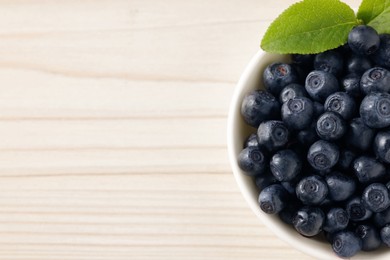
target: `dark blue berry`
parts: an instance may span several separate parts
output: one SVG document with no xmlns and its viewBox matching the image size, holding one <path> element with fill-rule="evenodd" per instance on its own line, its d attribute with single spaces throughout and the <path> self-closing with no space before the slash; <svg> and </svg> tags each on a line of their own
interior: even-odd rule
<svg viewBox="0 0 390 260">
<path fill-rule="evenodd" d="M 342 78 L 341 83 L 342 87 L 345 91 L 347 93 L 351 96 L 355 98 L 359 97 L 362 95 L 360 87 L 360 82 L 361 76 L 356 74 L 349 74 Z"/>
<path fill-rule="evenodd" d="M 385 176 L 386 172 L 386 169 L 384 165 L 373 158 L 371 157 L 365 156 L 361 156 L 354 160 L 353 167 L 354 173 L 361 183 L 372 183 L 381 179 Z"/>
<path fill-rule="evenodd" d="M 303 86 L 299 84 L 293 83 L 294 84 L 290 84 L 285 87 L 284 87 L 279 96 L 279 102 L 283 104 L 284 103 L 291 99 L 295 98 L 296 97 L 306 97 L 308 96 L 306 91 L 304 87 Z"/>
<path fill-rule="evenodd" d="M 258 147 L 258 145 L 257 134 L 253 133 L 254 134 L 249 135 L 245 141 L 244 144 L 244 148 L 249 147 Z"/>
<path fill-rule="evenodd" d="M 386 225 L 386 224 L 390 224 L 390 207 L 387 208 L 387 209 L 381 212 L 377 213 L 374 214 L 373 221 L 376 226 L 380 228 Z"/>
<path fill-rule="evenodd" d="M 380 232 L 381 239 L 384 244 L 389 247 L 390 247 L 390 225 L 387 225 L 383 227 Z"/>
<path fill-rule="evenodd" d="M 295 191 L 295 183 L 287 181 L 282 181 L 284 182 L 280 182 L 280 183 L 285 189 L 289 194 L 295 196 L 296 192 Z"/>
<path fill-rule="evenodd" d="M 334 144 L 323 140 L 319 140 L 310 146 L 307 156 L 307 159 L 311 166 L 315 169 L 319 171 L 325 171 L 333 167 L 337 162 L 339 158 L 339 151 L 338 147 Z"/>
<path fill-rule="evenodd" d="M 387 68 L 390 68 L 390 34 L 384 34 L 380 35 L 380 42 L 379 49 L 374 53 L 373 58 L 373 59 L 379 66 L 383 66 Z"/>
<path fill-rule="evenodd" d="M 324 105 L 319 102 L 313 102 L 314 116 L 314 118 L 317 118 L 325 112 Z"/>
<path fill-rule="evenodd" d="M 239 166 L 247 175 L 252 176 L 262 174 L 266 171 L 267 167 L 267 161 L 262 151 L 257 147 L 248 147 L 243 149 L 240 153 L 238 157 L 238 162 Z"/>
<path fill-rule="evenodd" d="M 348 44 L 352 51 L 357 54 L 360 55 L 370 55 L 377 51 L 379 47 L 380 43 L 380 39 L 378 33 L 372 27 L 365 25 L 360 25 L 355 27 L 349 32 L 348 39 Z"/>
<path fill-rule="evenodd" d="M 372 211 L 376 213 L 381 212 L 387 209 L 390 205 L 389 191 L 385 185 L 381 183 L 373 183 L 366 187 L 364 191 L 363 190 L 362 200 L 365 206 Z"/>
<path fill-rule="evenodd" d="M 326 215 L 325 223 L 323 229 L 327 232 L 333 233 L 344 229 L 347 227 L 349 222 L 349 218 L 347 213 L 344 209 L 340 208 L 331 208 Z"/>
<path fill-rule="evenodd" d="M 266 172 L 260 175 L 256 175 L 255 178 L 255 183 L 257 187 L 261 190 L 262 190 L 268 186 L 269 186 L 278 182 L 275 177 L 274 177 L 270 171 L 266 171 Z"/>
<path fill-rule="evenodd" d="M 361 75 L 366 71 L 373 67 L 373 65 L 370 59 L 367 57 L 354 54 L 349 57 L 346 63 L 346 65 L 348 73 L 353 73 L 359 75 Z"/>
<path fill-rule="evenodd" d="M 366 208 L 361 199 L 358 195 L 347 202 L 346 206 L 346 210 L 350 219 L 351 220 L 356 222 L 357 221 L 361 221 L 369 219 L 372 215 L 374 213 L 370 210 Z"/>
<path fill-rule="evenodd" d="M 324 140 L 331 141 L 337 140 L 344 136 L 347 130 L 347 125 L 345 120 L 338 114 L 334 112 L 326 112 L 320 116 L 317 121 L 316 128 L 318 136 Z"/>
<path fill-rule="evenodd" d="M 309 98 L 303 97 L 296 97 L 289 100 L 282 105 L 281 113 L 283 122 L 286 124 L 289 129 L 294 130 L 301 130 L 308 127 L 312 121 L 314 112 L 313 107 L 313 102 Z"/>
<path fill-rule="evenodd" d="M 259 145 L 266 148 L 269 151 L 275 151 L 284 147 L 287 143 L 289 139 L 289 132 L 285 124 L 281 121 L 272 120 L 261 123 L 259 127 L 257 132 Z"/>
<path fill-rule="evenodd" d="M 347 133 L 345 137 L 345 141 L 348 146 L 351 146 L 358 149 L 362 151 L 365 151 L 372 147 L 371 146 L 375 136 L 375 130 L 371 128 L 364 124 L 363 120 L 360 118 L 354 118 L 350 123 L 348 132 Z"/>
<path fill-rule="evenodd" d="M 349 258 L 357 254 L 362 248 L 362 242 L 360 238 L 352 232 L 350 231 L 340 231 L 334 235 L 332 241 L 333 239 L 332 247 L 333 251 L 340 257 L 345 258 Z"/>
<path fill-rule="evenodd" d="M 294 179 L 300 172 L 302 168 L 302 162 L 298 155 L 293 151 L 288 149 L 286 150 L 282 150 L 276 153 L 272 158 L 270 164 L 270 169 L 273 174 L 277 180 L 282 181 L 290 181 Z"/>
<path fill-rule="evenodd" d="M 300 144 L 306 147 L 311 145 L 319 139 L 319 138 L 316 131 L 316 125 L 314 122 L 307 128 L 302 130 L 297 133 L 297 139 Z"/>
<path fill-rule="evenodd" d="M 302 206 L 298 201 L 294 200 L 294 201 L 289 202 L 287 206 L 280 212 L 279 211 L 279 216 L 281 220 L 287 224 L 292 225 L 293 225 L 293 219 L 297 212 Z"/>
<path fill-rule="evenodd" d="M 339 85 L 338 81 L 334 75 L 330 73 L 324 71 L 320 71 L 316 70 L 309 73 L 306 79 L 305 83 L 305 87 L 307 92 L 311 98 L 315 101 L 324 102 L 327 97 L 331 94 L 339 90 Z"/>
<path fill-rule="evenodd" d="M 302 178 L 301 181 L 297 184 L 296 189 L 296 194 L 298 198 L 303 204 L 308 205 L 319 205 L 326 197 L 328 193 L 328 187 L 326 183 L 323 179 L 323 178 L 317 175 L 313 175 Z"/>
<path fill-rule="evenodd" d="M 367 94 L 371 92 L 389 92 L 390 90 L 390 73 L 387 69 L 379 67 L 375 67 L 368 70 L 363 74 L 361 78 L 360 85 L 361 91 L 365 94 Z"/>
<path fill-rule="evenodd" d="M 330 50 L 317 54 L 314 59 L 314 69 L 331 73 L 336 76 L 337 75 L 338 75 L 342 72 L 344 64 L 343 56 L 338 52 L 335 50 Z"/>
<path fill-rule="evenodd" d="M 349 95 L 345 92 L 338 92 L 331 94 L 326 100 L 324 105 L 325 111 L 332 111 L 341 115 L 344 120 L 349 120 L 356 114 L 357 110 L 355 100 Z"/>
<path fill-rule="evenodd" d="M 266 68 L 263 74 L 263 81 L 265 86 L 267 90 L 273 94 L 273 95 L 278 96 L 283 88 L 289 84 L 298 82 L 298 76 L 296 72 L 291 65 L 282 63 L 273 63 Z"/>
<path fill-rule="evenodd" d="M 328 197 L 333 201 L 344 201 L 350 198 L 355 193 L 356 187 L 356 183 L 354 179 L 347 175 L 337 172 L 333 172 L 331 173 L 326 175 L 325 178 L 328 188 L 329 192 Z"/>
<path fill-rule="evenodd" d="M 375 136 L 374 143 L 374 149 L 375 153 L 380 160 L 386 163 L 390 163 L 390 131 L 382 131 L 384 132 L 380 132 Z"/>
<path fill-rule="evenodd" d="M 349 170 L 351 166 L 353 161 L 356 159 L 357 155 L 353 150 L 349 149 L 345 149 L 340 151 L 340 154 L 337 166 L 338 166 L 339 169 L 344 170 Z"/>
<path fill-rule="evenodd" d="M 376 228 L 374 226 L 365 224 L 360 224 L 362 225 L 357 226 L 355 230 L 355 234 L 362 240 L 362 250 L 365 251 L 372 251 L 380 247 L 381 243 L 382 243 L 381 239 L 380 234 Z"/>
<path fill-rule="evenodd" d="M 279 117 L 280 113 L 280 105 L 277 99 L 273 95 L 266 91 L 261 90 L 257 91 L 253 91 L 246 95 L 243 100 L 241 107 L 241 113 L 246 123 L 254 127 L 258 127 L 260 123 L 266 120 L 275 119 Z"/>
<path fill-rule="evenodd" d="M 314 207 L 304 206 L 297 211 L 296 214 L 293 219 L 293 225 L 296 230 L 302 235 L 307 237 L 311 237 L 316 235 L 320 233 L 322 231 L 323 223 L 324 225 L 325 216 L 324 212 L 319 208 L 318 207 Z"/>
<path fill-rule="evenodd" d="M 362 101 L 360 107 L 360 115 L 366 125 L 372 128 L 382 128 L 390 126 L 390 94 L 384 93 L 370 92 Z"/>
<path fill-rule="evenodd" d="M 292 62 L 295 64 L 300 66 L 301 67 L 310 68 L 308 69 L 312 68 L 313 64 L 313 62 L 315 55 L 309 54 L 292 54 Z"/>
<path fill-rule="evenodd" d="M 288 198 L 288 194 L 286 190 L 284 189 L 282 185 L 278 184 L 273 184 L 261 190 L 258 201 L 261 209 L 261 210 L 268 214 L 274 214 L 280 212 L 287 204 Z"/>
</svg>

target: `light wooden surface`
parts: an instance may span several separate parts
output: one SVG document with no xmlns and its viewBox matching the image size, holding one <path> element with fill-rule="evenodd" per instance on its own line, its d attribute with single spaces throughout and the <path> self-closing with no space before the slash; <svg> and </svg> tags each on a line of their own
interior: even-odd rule
<svg viewBox="0 0 390 260">
<path fill-rule="evenodd" d="M 252 213 L 239 192 L 228 163 L 226 147 L 226 121 L 229 103 L 236 83 L 245 66 L 258 49 L 260 39 L 270 21 L 294 1 L 236 0 L 192 0 L 188 1 L 126 0 L 0 0 L 0 259 L 105 259 L 109 260 L 136 259 L 310 259 L 274 236 Z M 358 1 L 346 1 L 356 6 Z"/>
</svg>

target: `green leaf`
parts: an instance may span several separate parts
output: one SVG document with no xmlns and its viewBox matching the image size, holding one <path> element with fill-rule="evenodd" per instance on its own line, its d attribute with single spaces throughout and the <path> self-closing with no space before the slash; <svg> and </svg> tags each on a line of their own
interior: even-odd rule
<svg viewBox="0 0 390 260">
<path fill-rule="evenodd" d="M 262 49 L 268 52 L 271 52 L 284 54 L 288 53 L 309 54 L 316 53 L 335 48 L 347 42 L 348 34 L 351 29 L 359 23 L 354 12 L 348 5 L 337 0 L 305 0 L 292 5 L 286 10 L 270 25 L 263 38 L 261 44 Z"/>
<path fill-rule="evenodd" d="M 378 33 L 390 33 L 390 0 L 363 0 L 359 8 L 357 16 L 358 18 L 363 20 L 365 24 L 371 26 L 376 29 Z"/>
</svg>

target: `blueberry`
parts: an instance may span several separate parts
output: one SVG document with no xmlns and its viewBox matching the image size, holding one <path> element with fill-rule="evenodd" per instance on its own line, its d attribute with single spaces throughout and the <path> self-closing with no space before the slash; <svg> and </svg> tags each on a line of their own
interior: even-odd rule
<svg viewBox="0 0 390 260">
<path fill-rule="evenodd" d="M 356 74 L 361 75 L 366 71 L 370 69 L 373 65 L 370 59 L 367 57 L 354 54 L 349 57 L 346 63 L 346 65 L 348 73 L 352 73 Z"/>
<path fill-rule="evenodd" d="M 333 251 L 340 257 L 345 258 L 349 258 L 357 254 L 362 248 L 362 242 L 360 238 L 352 232 L 350 231 L 340 231 L 333 236 L 333 240 L 332 247 Z"/>
<path fill-rule="evenodd" d="M 338 147 L 334 144 L 323 140 L 318 140 L 320 141 L 315 142 L 309 149 L 307 156 L 307 159 L 311 166 L 315 169 L 319 171 L 324 171 L 329 169 L 333 167 L 337 163 L 339 156 L 339 151 Z"/>
<path fill-rule="evenodd" d="M 357 226 L 355 230 L 355 234 L 362 240 L 362 250 L 365 251 L 372 251 L 380 247 L 382 242 L 381 239 L 380 234 L 378 231 L 374 226 L 365 224 L 362 224 Z"/>
<path fill-rule="evenodd" d="M 360 87 L 360 84 L 361 76 L 357 74 L 349 74 L 342 78 L 341 83 L 341 84 L 343 88 L 347 93 L 355 98 L 359 97 L 362 95 Z"/>
<path fill-rule="evenodd" d="M 383 227 L 380 232 L 381 239 L 384 244 L 389 247 L 390 247 L 390 225 L 387 225 Z"/>
<path fill-rule="evenodd" d="M 385 67 L 390 68 L 390 34 L 383 34 L 379 36 L 380 38 L 380 42 L 379 49 L 375 52 L 373 56 L 373 60 L 380 66 L 384 66 Z"/>
<path fill-rule="evenodd" d="M 372 216 L 373 212 L 365 207 L 360 197 L 356 196 L 347 202 L 346 206 L 346 210 L 351 221 L 361 221 L 369 219 Z"/>
<path fill-rule="evenodd" d="M 348 44 L 351 49 L 355 54 L 362 55 L 370 55 L 377 51 L 379 47 L 380 43 L 380 39 L 378 34 L 375 29 L 369 26 L 365 25 L 360 25 L 355 27 L 349 32 L 348 39 Z"/>
<path fill-rule="evenodd" d="M 325 112 L 325 110 L 324 105 L 319 102 L 313 102 L 314 116 L 314 118 L 317 118 Z"/>
<path fill-rule="evenodd" d="M 374 214 L 373 221 L 376 226 L 380 228 L 386 225 L 386 224 L 390 224 L 390 207 L 387 208 L 387 209 L 381 212 L 377 213 Z"/>
<path fill-rule="evenodd" d="M 339 169 L 344 170 L 349 170 L 351 166 L 353 161 L 356 159 L 357 155 L 353 150 L 349 149 L 345 149 L 340 151 L 340 154 L 337 166 L 338 166 Z"/>
<path fill-rule="evenodd" d="M 294 83 L 292 83 L 283 88 L 283 89 L 280 93 L 279 98 L 279 102 L 283 104 L 284 103 L 291 99 L 295 98 L 296 97 L 306 97 L 308 96 L 306 91 L 304 87 L 302 85 Z"/>
<path fill-rule="evenodd" d="M 386 169 L 384 165 L 373 158 L 371 157 L 365 156 L 361 156 L 354 160 L 353 165 L 353 169 L 356 176 L 362 184 L 363 183 L 371 183 L 377 181 L 381 179 L 385 176 L 386 172 Z"/>
<path fill-rule="evenodd" d="M 286 124 L 289 129 L 294 130 L 301 130 L 308 127 L 312 121 L 314 111 L 313 108 L 313 102 L 309 98 L 303 97 L 296 97 L 289 100 L 282 105 L 281 113 L 283 122 Z"/>
<path fill-rule="evenodd" d="M 254 127 L 258 127 L 260 123 L 266 120 L 275 119 L 279 117 L 280 111 L 280 105 L 276 98 L 271 94 L 266 91 L 261 90 L 257 91 L 253 91 L 246 95 L 243 100 L 241 107 L 241 113 L 246 123 Z"/>
<path fill-rule="evenodd" d="M 255 183 L 257 187 L 261 190 L 262 190 L 268 186 L 269 186 L 272 184 L 278 183 L 275 177 L 273 176 L 271 172 L 267 171 L 266 172 L 260 175 L 256 175 L 255 178 Z"/>
<path fill-rule="evenodd" d="M 261 123 L 259 127 L 257 132 L 259 145 L 266 148 L 269 151 L 275 151 L 284 147 L 287 143 L 289 139 L 289 132 L 285 124 L 281 121 L 272 120 Z"/>
<path fill-rule="evenodd" d="M 375 153 L 380 160 L 386 163 L 390 163 L 390 131 L 383 131 L 376 134 L 374 141 L 374 149 Z"/>
<path fill-rule="evenodd" d="M 323 178 L 317 175 L 313 175 L 302 178 L 301 181 L 297 184 L 296 189 L 296 194 L 298 198 L 303 204 L 308 205 L 319 205 L 326 197 L 328 193 L 328 187 L 326 183 L 323 179 Z"/>
<path fill-rule="evenodd" d="M 356 187 L 356 183 L 354 179 L 347 175 L 337 172 L 333 172 L 331 173 L 326 175 L 325 178 L 328 188 L 329 192 L 328 197 L 333 201 L 344 201 L 348 199 L 355 193 Z"/>
<path fill-rule="evenodd" d="M 334 75 L 330 73 L 324 71 L 320 71 L 316 70 L 309 73 L 306 79 L 305 83 L 305 87 L 307 92 L 311 98 L 315 101 L 324 102 L 327 97 L 331 94 L 339 90 L 339 85 L 338 81 Z"/>
<path fill-rule="evenodd" d="M 312 68 L 313 64 L 314 56 L 316 55 L 308 54 L 292 54 L 292 62 L 295 64 L 300 66 L 301 67 L 310 68 L 308 69 Z"/>
<path fill-rule="evenodd" d="M 319 139 L 319 138 L 316 131 L 316 125 L 317 124 L 313 123 L 307 128 L 302 130 L 297 133 L 297 139 L 300 144 L 306 147 L 311 145 Z"/>
<path fill-rule="evenodd" d="M 316 55 L 314 59 L 314 69 L 317 70 L 323 71 L 334 74 L 335 76 L 340 74 L 343 70 L 344 62 L 343 58 L 341 54 L 335 50 L 329 50 L 324 52 L 323 52 Z"/>
<path fill-rule="evenodd" d="M 311 237 L 321 233 L 325 218 L 324 212 L 319 208 L 318 207 L 314 207 L 304 206 L 297 211 L 296 214 L 293 219 L 293 225 L 296 230 L 302 235 L 307 237 Z"/>
<path fill-rule="evenodd" d="M 254 134 L 249 135 L 245 141 L 244 144 L 244 148 L 249 147 L 258 147 L 258 145 L 257 134 L 253 133 Z"/>
<path fill-rule="evenodd" d="M 344 136 L 347 130 L 347 125 L 344 119 L 338 114 L 334 112 L 326 112 L 323 114 L 318 118 L 316 128 L 318 136 L 324 140 L 331 141 L 337 140 Z"/>
<path fill-rule="evenodd" d="M 280 183 L 285 189 L 289 194 L 295 196 L 296 192 L 295 194 L 295 184 L 291 182 L 287 181 L 282 181 L 284 182 L 280 182 Z"/>
<path fill-rule="evenodd" d="M 364 191 L 363 190 L 362 200 L 365 206 L 372 211 L 376 213 L 381 212 L 387 209 L 390 205 L 389 191 L 385 185 L 381 183 L 373 183 L 366 187 Z"/>
<path fill-rule="evenodd" d="M 273 63 L 266 68 L 263 74 L 263 81 L 265 86 L 267 90 L 273 94 L 273 95 L 278 96 L 282 89 L 289 84 L 298 82 L 298 76 L 296 72 L 291 65 L 282 63 Z"/>
<path fill-rule="evenodd" d="M 348 132 L 347 133 L 345 139 L 346 144 L 362 151 L 365 151 L 372 147 L 371 146 L 375 136 L 375 130 L 365 125 L 362 119 L 360 118 L 354 118 L 350 123 Z"/>
<path fill-rule="evenodd" d="M 344 120 L 349 120 L 355 115 L 356 111 L 356 104 L 354 99 L 349 95 L 345 92 L 336 92 L 327 97 L 324 106 L 325 111 L 332 111 L 341 115 Z"/>
<path fill-rule="evenodd" d="M 284 189 L 282 185 L 278 184 L 273 184 L 261 190 L 258 201 L 261 209 L 261 210 L 268 214 L 274 214 L 280 212 L 287 204 L 288 198 L 288 194 L 286 190 Z"/>
<path fill-rule="evenodd" d="M 323 229 L 327 232 L 333 233 L 344 229 L 348 226 L 349 220 L 348 214 L 347 213 L 344 209 L 340 208 L 331 208 L 326 215 L 325 222 Z"/>
<path fill-rule="evenodd" d="M 379 67 L 375 67 L 366 71 L 362 76 L 360 82 L 360 87 L 362 92 L 366 94 L 370 93 L 371 92 L 389 92 L 390 90 L 390 73 L 387 69 Z"/>
<path fill-rule="evenodd" d="M 267 161 L 262 151 L 257 147 L 248 147 L 243 149 L 240 153 L 238 157 L 238 164 L 239 166 L 247 175 L 252 176 L 256 175 L 263 174 L 267 168 Z"/>
<path fill-rule="evenodd" d="M 390 94 L 384 93 L 370 92 L 362 101 L 360 107 L 360 115 L 366 125 L 372 128 L 382 128 L 390 126 Z"/>
<path fill-rule="evenodd" d="M 280 219 L 287 224 L 292 225 L 293 223 L 293 219 L 297 212 L 302 206 L 301 204 L 296 201 L 293 201 L 289 203 L 288 204 L 279 214 Z"/>
<path fill-rule="evenodd" d="M 282 181 L 290 181 L 294 179 L 300 172 L 302 168 L 302 162 L 298 155 L 293 151 L 288 149 L 286 150 L 282 150 L 276 153 L 272 158 L 270 163 L 270 167 L 271 171 L 277 180 Z"/>
</svg>

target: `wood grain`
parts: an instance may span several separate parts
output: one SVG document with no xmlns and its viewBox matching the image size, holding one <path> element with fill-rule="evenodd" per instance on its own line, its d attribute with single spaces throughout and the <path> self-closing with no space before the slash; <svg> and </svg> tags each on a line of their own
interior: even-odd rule
<svg viewBox="0 0 390 260">
<path fill-rule="evenodd" d="M 87 0 L 52 1 L 38 0 L 0 0 L 0 166 L 0 259 L 97 259 L 117 260 L 122 259 L 287 259 L 310 259 L 273 235 L 252 213 L 240 194 L 229 167 L 226 148 L 226 120 L 229 103 L 235 84 L 248 61 L 258 49 L 259 41 L 267 26 L 291 1 L 225 1 Z M 356 6 L 358 1 L 346 1 Z"/>
</svg>

